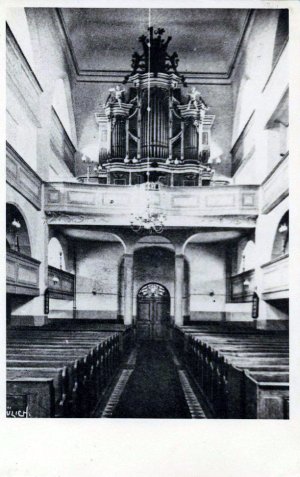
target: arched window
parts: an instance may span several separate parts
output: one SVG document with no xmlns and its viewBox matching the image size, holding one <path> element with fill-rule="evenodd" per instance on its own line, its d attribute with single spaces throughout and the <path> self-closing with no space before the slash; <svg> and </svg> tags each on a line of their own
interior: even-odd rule
<svg viewBox="0 0 300 477">
<path fill-rule="evenodd" d="M 65 259 L 63 250 L 61 245 L 59 241 L 56 237 L 52 237 L 49 242 L 48 247 L 48 263 L 49 265 L 59 269 L 65 270 L 66 269 L 65 264 Z"/>
<path fill-rule="evenodd" d="M 249 240 L 245 245 L 244 249 L 243 249 L 240 263 L 240 267 L 239 272 L 241 273 L 245 271 L 251 270 L 255 268 L 255 244 L 253 240 Z"/>
<path fill-rule="evenodd" d="M 289 212 L 286 212 L 281 219 L 279 223 L 277 228 L 273 245 L 272 255 L 272 259 L 275 259 L 288 253 L 289 251 Z"/>
<path fill-rule="evenodd" d="M 150 283 L 146 285 L 145 285 L 139 290 L 138 295 L 140 297 L 148 297 L 146 298 L 154 297 L 169 296 L 167 289 L 163 286 L 159 284 L 155 283 Z"/>
<path fill-rule="evenodd" d="M 52 105 L 56 112 L 59 118 L 70 138 L 72 138 L 71 125 L 70 117 L 69 112 L 68 105 L 67 94 L 64 81 L 61 77 L 56 82 L 54 90 Z"/>
<path fill-rule="evenodd" d="M 275 39 L 273 54 L 272 65 L 274 66 L 288 38 L 289 32 L 289 13 L 288 9 L 282 9 L 279 14 L 276 32 Z"/>
<path fill-rule="evenodd" d="M 12 204 L 6 204 L 6 241 L 8 250 L 13 250 L 28 256 L 31 256 L 31 249 L 29 236 L 27 226 L 23 216 L 17 207 Z"/>
</svg>

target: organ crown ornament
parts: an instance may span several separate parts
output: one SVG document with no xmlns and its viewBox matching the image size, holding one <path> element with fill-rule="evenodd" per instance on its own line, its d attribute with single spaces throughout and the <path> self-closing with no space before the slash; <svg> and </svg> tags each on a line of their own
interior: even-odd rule
<svg viewBox="0 0 300 477">
<path fill-rule="evenodd" d="M 155 187 L 166 186 L 200 186 L 209 185 L 212 179 L 213 173 L 208 163 L 210 152 L 210 131 L 214 117 L 207 114 L 208 107 L 196 87 L 192 85 L 184 94 L 186 83 L 185 79 L 178 71 L 179 58 L 177 52 L 169 53 L 168 48 L 172 37 L 162 38 L 166 30 L 152 26 L 148 28 L 148 34 L 138 37 L 143 49 L 140 53 L 136 51 L 132 54 L 131 73 L 125 77 L 123 83 L 126 87 L 119 85 L 110 88 L 102 111 L 96 114 L 96 119 L 99 125 L 99 162 L 102 166 L 101 173 L 97 175 L 97 182 L 119 185 L 155 184 Z"/>
<path fill-rule="evenodd" d="M 168 46 L 173 37 L 168 36 L 167 40 L 162 39 L 162 35 L 166 32 L 162 27 L 155 30 L 152 26 L 148 28 L 149 34 L 149 38 L 144 35 L 140 36 L 139 39 L 143 47 L 143 53 L 134 52 L 132 56 L 132 73 L 124 78 L 124 83 L 127 83 L 128 79 L 138 73 L 153 73 L 155 77 L 160 73 L 168 73 L 173 72 L 181 78 L 182 83 L 186 86 L 184 75 L 178 75 L 177 69 L 179 61 L 177 52 L 173 52 L 171 56 L 167 51 Z"/>
</svg>

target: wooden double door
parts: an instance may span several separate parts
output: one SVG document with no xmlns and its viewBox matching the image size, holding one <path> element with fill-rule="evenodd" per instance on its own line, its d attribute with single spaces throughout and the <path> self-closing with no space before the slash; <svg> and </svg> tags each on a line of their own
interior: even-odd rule
<svg viewBox="0 0 300 477">
<path fill-rule="evenodd" d="M 161 285 L 157 284 L 148 284 L 141 289 L 138 295 L 137 300 L 137 340 L 167 340 L 169 337 L 170 313 L 170 299 L 168 291 Z"/>
</svg>

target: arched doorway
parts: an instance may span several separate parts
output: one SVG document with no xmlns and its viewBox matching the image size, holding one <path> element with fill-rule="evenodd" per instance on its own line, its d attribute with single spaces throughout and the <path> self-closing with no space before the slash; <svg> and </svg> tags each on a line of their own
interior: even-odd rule
<svg viewBox="0 0 300 477">
<path fill-rule="evenodd" d="M 167 289 L 163 285 L 156 283 L 149 283 L 141 287 L 137 295 L 137 340 L 165 340 L 169 338 L 170 310 L 170 295 Z"/>
</svg>

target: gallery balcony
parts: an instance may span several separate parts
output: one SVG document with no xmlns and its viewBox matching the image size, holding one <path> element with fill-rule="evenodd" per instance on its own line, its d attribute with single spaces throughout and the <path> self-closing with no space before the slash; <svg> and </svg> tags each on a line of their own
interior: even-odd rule
<svg viewBox="0 0 300 477">
<path fill-rule="evenodd" d="M 65 271 L 52 266 L 48 266 L 48 289 L 50 298 L 64 299 L 69 300 L 73 298 L 75 289 L 75 281 L 74 274 Z"/>
<path fill-rule="evenodd" d="M 6 285 L 7 293 L 13 294 L 35 296 L 39 296 L 39 270 L 40 262 L 32 257 L 25 255 L 13 250 L 7 250 L 6 261 Z"/>
<path fill-rule="evenodd" d="M 45 185 L 45 209 L 48 219 L 48 223 L 117 226 L 129 226 L 132 212 L 137 213 L 145 207 L 145 196 L 153 207 L 164 212 L 167 217 L 166 227 L 182 226 L 191 227 L 254 227 L 258 211 L 258 186 L 247 186 L 243 185 L 203 187 L 167 187 L 161 186 L 157 189 L 155 183 L 150 190 L 146 190 L 145 185 L 137 186 L 125 186 L 90 184 L 84 183 L 52 182 Z"/>
<path fill-rule="evenodd" d="M 265 300 L 280 299 L 288 298 L 289 294 L 289 286 L 288 282 L 289 274 L 289 256 L 290 255 L 286 254 L 265 264 L 261 266 L 263 273 L 263 296 Z"/>
</svg>

